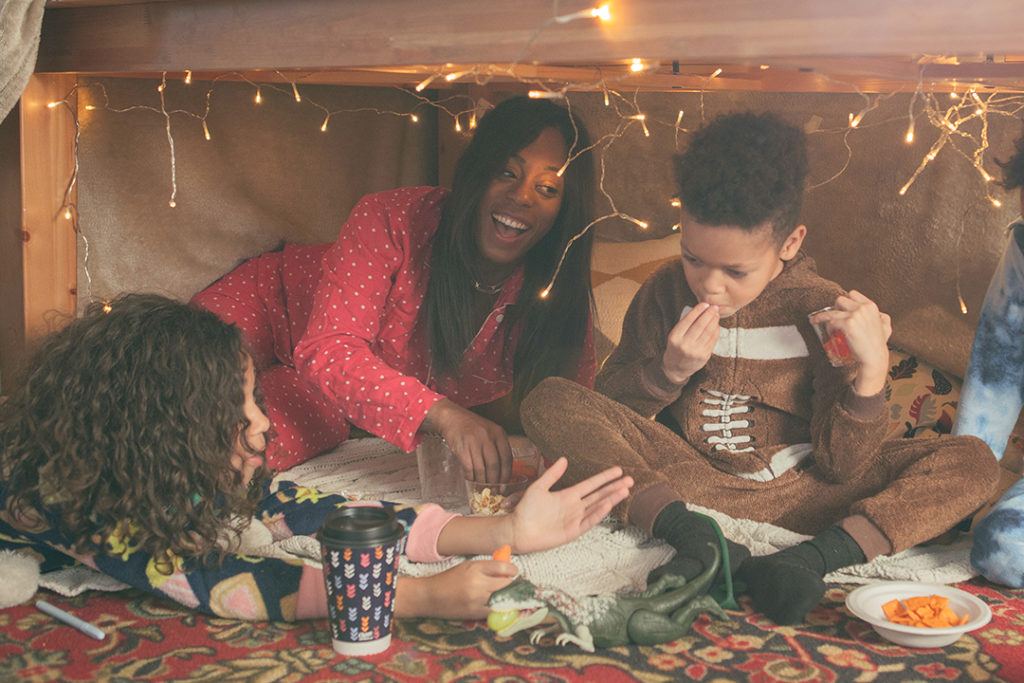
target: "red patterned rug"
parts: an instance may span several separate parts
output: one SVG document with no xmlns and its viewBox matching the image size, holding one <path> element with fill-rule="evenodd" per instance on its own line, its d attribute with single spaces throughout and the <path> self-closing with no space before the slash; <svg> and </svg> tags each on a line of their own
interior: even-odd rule
<svg viewBox="0 0 1024 683">
<path fill-rule="evenodd" d="M 777 627 L 749 611 L 732 613 L 729 622 L 699 620 L 688 637 L 658 647 L 619 647 L 590 654 L 554 646 L 550 639 L 533 647 L 524 634 L 500 640 L 479 623 L 410 620 L 399 623 L 391 650 L 363 660 L 334 656 L 325 622 L 251 624 L 196 615 L 168 602 L 134 591 L 115 594 L 89 593 L 70 599 L 47 595 L 47 600 L 102 627 L 108 634 L 106 641 L 97 642 L 27 605 L 0 611 L 0 681 L 173 680 L 206 681 L 474 681 L 500 678 L 503 682 L 614 681 L 753 681 L 757 682 L 904 681 L 1024 681 L 1024 590 L 1002 590 L 980 581 L 962 585 L 991 606 L 993 622 L 944 649 L 915 650 L 889 644 L 842 607 L 847 589 L 834 586 L 803 627 Z"/>
</svg>

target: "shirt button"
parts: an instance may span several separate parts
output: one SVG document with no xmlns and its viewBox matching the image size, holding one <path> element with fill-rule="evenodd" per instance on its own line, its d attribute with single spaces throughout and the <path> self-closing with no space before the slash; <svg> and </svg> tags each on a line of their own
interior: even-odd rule
<svg viewBox="0 0 1024 683">
<path fill-rule="evenodd" d="M 495 318 L 498 323 L 500 323 L 502 322 L 504 318 L 504 314 L 499 313 Z"/>
</svg>

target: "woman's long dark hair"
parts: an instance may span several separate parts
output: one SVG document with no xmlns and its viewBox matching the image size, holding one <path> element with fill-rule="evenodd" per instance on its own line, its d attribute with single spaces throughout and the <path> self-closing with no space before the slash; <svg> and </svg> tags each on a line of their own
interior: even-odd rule
<svg viewBox="0 0 1024 683">
<path fill-rule="evenodd" d="M 206 311 L 156 295 L 123 295 L 108 305 L 92 304 L 83 316 L 45 339 L 29 367 L 25 381 L 0 408 L 0 472 L 7 490 L 7 520 L 23 528 L 42 521 L 39 512 L 47 511 L 78 553 L 99 552 L 110 535 L 152 554 L 166 574 L 174 569 L 174 559 L 209 558 L 225 528 L 239 531 L 252 514 L 258 498 L 259 487 L 242 487 L 240 475 L 229 462 L 241 429 L 245 428 L 243 383 L 246 353 L 240 331 Z"/>
<path fill-rule="evenodd" d="M 444 206 L 431 253 L 431 273 L 424 306 L 433 369 L 437 374 L 456 373 L 464 353 L 478 330 L 473 315 L 473 266 L 482 260 L 477 243 L 479 205 L 487 189 L 511 157 L 532 143 L 546 128 L 558 130 L 570 155 L 591 146 L 585 127 L 564 108 L 546 100 L 515 97 L 503 102 L 482 118 L 473 139 L 460 158 L 454 176 L 452 191 Z M 513 399 L 517 405 L 535 385 L 548 376 L 573 376 L 585 340 L 593 306 L 590 271 L 592 237 L 589 233 L 573 243 L 548 298 L 538 296 L 547 285 L 568 242 L 589 223 L 594 164 L 589 151 L 572 160 L 564 173 L 562 203 L 552 229 L 525 255 L 524 282 L 515 306 L 509 309 L 513 324 L 522 326 L 513 363 Z"/>
</svg>

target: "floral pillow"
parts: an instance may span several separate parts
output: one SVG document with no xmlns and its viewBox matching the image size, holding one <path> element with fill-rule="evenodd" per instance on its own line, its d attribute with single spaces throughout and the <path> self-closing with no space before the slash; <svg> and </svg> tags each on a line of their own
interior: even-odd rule
<svg viewBox="0 0 1024 683">
<path fill-rule="evenodd" d="M 961 389 L 961 381 L 940 371 L 910 355 L 898 350 L 890 350 L 890 381 L 886 396 L 889 421 L 887 438 L 912 438 L 920 436 L 928 437 L 951 433 Z"/>
</svg>

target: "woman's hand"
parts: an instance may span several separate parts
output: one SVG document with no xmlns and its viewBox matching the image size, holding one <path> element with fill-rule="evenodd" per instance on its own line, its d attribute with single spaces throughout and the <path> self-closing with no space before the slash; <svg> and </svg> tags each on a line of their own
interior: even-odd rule
<svg viewBox="0 0 1024 683">
<path fill-rule="evenodd" d="M 395 605 L 396 617 L 431 617 L 447 619 L 485 619 L 490 611 L 487 602 L 492 593 L 508 585 L 516 577 L 518 570 L 513 563 L 488 560 L 464 562 L 437 575 L 419 578 L 402 576 L 398 586 Z"/>
<path fill-rule="evenodd" d="M 719 320 L 719 307 L 700 303 L 681 317 L 669 333 L 662 359 L 662 369 L 667 378 L 677 384 L 683 384 L 695 373 L 705 366 L 711 356 L 720 333 Z"/>
<path fill-rule="evenodd" d="M 510 543 L 515 553 L 525 553 L 543 550 L 561 545 L 577 538 L 600 522 L 614 506 L 626 498 L 633 481 L 631 477 L 623 476 L 621 468 L 613 467 L 568 488 L 554 492 L 550 489 L 566 471 L 567 461 L 564 457 L 559 459 L 534 482 L 527 489 L 512 514 L 508 516 L 511 524 Z"/>
<path fill-rule="evenodd" d="M 476 481 L 492 483 L 506 482 L 511 478 L 512 454 L 508 436 L 500 426 L 464 408 L 445 398 L 432 405 L 423 423 L 423 430 L 438 433 L 458 459 L 467 477 Z"/>
<path fill-rule="evenodd" d="M 848 294 L 838 296 L 832 310 L 822 313 L 816 317 L 816 322 L 825 322 L 830 330 L 839 330 L 845 335 L 848 346 L 858 365 L 853 385 L 856 393 L 862 396 L 873 396 L 884 388 L 889 366 L 889 353 L 887 342 L 892 333 L 891 319 L 887 314 L 880 312 L 876 304 L 858 291 L 852 289 Z"/>
</svg>

